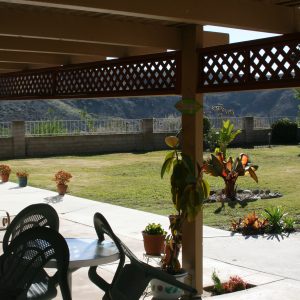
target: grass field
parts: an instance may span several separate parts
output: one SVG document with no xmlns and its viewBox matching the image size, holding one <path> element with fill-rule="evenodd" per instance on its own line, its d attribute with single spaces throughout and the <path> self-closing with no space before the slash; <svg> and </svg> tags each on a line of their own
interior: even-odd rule
<svg viewBox="0 0 300 300">
<path fill-rule="evenodd" d="M 87 156 L 71 156 L 44 158 L 21 159 L 11 160 L 0 162 L 9 164 L 14 169 L 9 180 L 16 181 L 15 172 L 20 169 L 25 169 L 30 173 L 29 185 L 55 191 L 55 183 L 52 179 L 55 172 L 62 169 L 72 173 L 73 177 L 69 185 L 70 189 L 70 194 L 82 197 L 160 214 L 167 215 L 174 211 L 170 200 L 169 181 L 168 177 L 162 180 L 160 176 L 160 168 L 166 152 L 161 150 L 142 154 L 128 153 Z M 235 156 L 242 152 L 249 154 L 252 162 L 259 165 L 257 173 L 259 180 L 258 185 L 248 176 L 239 178 L 237 182 L 239 188 L 254 189 L 268 189 L 281 192 L 284 196 L 280 198 L 250 202 L 243 208 L 238 204 L 233 207 L 227 205 L 220 211 L 220 203 L 204 204 L 204 224 L 222 228 L 228 228 L 232 219 L 242 216 L 254 210 L 259 213 L 265 208 L 277 205 L 283 206 L 289 214 L 297 218 L 297 223 L 300 224 L 300 147 L 294 146 L 279 146 L 271 148 L 239 149 L 229 149 L 229 155 Z M 205 175 L 212 189 L 218 189 L 223 187 L 223 182 L 221 178 L 215 178 Z"/>
</svg>

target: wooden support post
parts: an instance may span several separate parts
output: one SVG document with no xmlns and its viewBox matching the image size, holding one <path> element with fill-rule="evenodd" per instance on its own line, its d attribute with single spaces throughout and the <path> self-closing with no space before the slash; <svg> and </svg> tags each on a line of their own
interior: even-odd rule
<svg viewBox="0 0 300 300">
<path fill-rule="evenodd" d="M 197 48 L 202 48 L 203 44 L 203 30 L 202 26 L 196 25 L 189 25 L 183 29 L 182 36 L 182 99 L 193 99 L 201 105 L 201 109 L 194 114 L 189 115 L 185 114 L 182 115 L 182 130 L 183 152 L 190 155 L 201 164 L 203 157 L 203 94 L 196 94 L 197 86 L 198 62 Z M 195 221 L 190 223 L 186 222 L 183 229 L 183 237 L 182 260 L 183 267 L 188 271 L 191 276 L 192 284 L 198 291 L 201 294 L 203 290 L 203 247 L 202 243 L 203 235 L 203 215 L 201 211 L 198 215 Z"/>
</svg>

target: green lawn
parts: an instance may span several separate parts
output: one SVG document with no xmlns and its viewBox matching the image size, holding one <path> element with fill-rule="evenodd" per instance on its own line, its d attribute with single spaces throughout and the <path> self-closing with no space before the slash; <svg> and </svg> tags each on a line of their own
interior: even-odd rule
<svg viewBox="0 0 300 300">
<path fill-rule="evenodd" d="M 16 181 L 15 172 L 20 169 L 25 169 L 30 172 L 29 183 L 32 186 L 55 190 L 55 183 L 52 179 L 55 172 L 62 169 L 72 173 L 73 177 L 69 185 L 70 189 L 70 194 L 87 198 L 160 214 L 167 215 L 173 212 L 169 189 L 169 178 L 160 179 L 160 168 L 166 153 L 164 150 L 142 154 L 126 153 L 89 156 L 73 156 L 9 160 L 0 162 L 9 164 L 13 169 L 11 180 Z M 284 196 L 277 199 L 261 200 L 250 202 L 243 209 L 238 203 L 234 208 L 227 205 L 220 211 L 220 203 L 206 204 L 204 208 L 204 223 L 215 227 L 228 228 L 232 219 L 242 216 L 251 211 L 261 212 L 264 208 L 276 205 L 282 205 L 289 214 L 297 218 L 300 225 L 300 147 L 294 146 L 279 146 L 271 148 L 239 149 L 229 149 L 229 155 L 235 156 L 242 152 L 249 154 L 252 162 L 259 165 L 257 173 L 259 180 L 258 185 L 248 176 L 239 178 L 237 183 L 240 188 L 254 189 L 268 189 L 281 192 Z M 212 189 L 218 189 L 224 186 L 221 178 L 214 178 L 206 175 Z"/>
</svg>

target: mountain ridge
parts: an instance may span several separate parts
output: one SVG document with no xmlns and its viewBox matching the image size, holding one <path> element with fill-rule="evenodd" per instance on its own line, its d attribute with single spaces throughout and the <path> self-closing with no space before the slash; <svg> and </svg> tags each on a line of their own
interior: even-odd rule
<svg viewBox="0 0 300 300">
<path fill-rule="evenodd" d="M 0 121 L 25 120 L 62 119 L 62 120 L 81 119 L 87 116 L 95 118 L 116 118 L 135 119 L 144 118 L 178 116 L 179 113 L 174 106 L 180 98 L 179 96 L 153 96 L 151 97 L 117 98 L 101 99 L 36 100 L 9 100 L 0 101 Z M 244 92 L 238 92 L 211 94 L 205 95 L 204 104 L 204 110 L 207 114 L 211 107 L 220 103 L 224 108 L 233 110 L 236 117 L 249 115 L 258 116 L 296 116 L 298 112 L 298 102 L 293 89 L 282 89 L 280 90 L 271 90 Z"/>
</svg>

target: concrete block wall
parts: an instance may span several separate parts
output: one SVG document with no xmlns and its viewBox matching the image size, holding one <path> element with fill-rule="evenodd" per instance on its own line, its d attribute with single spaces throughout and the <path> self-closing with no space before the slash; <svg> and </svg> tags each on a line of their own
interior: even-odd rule
<svg viewBox="0 0 300 300">
<path fill-rule="evenodd" d="M 13 138 L 1 138 L 0 141 L 0 158 L 3 159 L 9 158 L 13 157 L 14 150 L 13 149 Z"/>
<path fill-rule="evenodd" d="M 168 149 L 164 141 L 165 137 L 175 133 L 153 133 L 153 119 L 143 119 L 142 132 L 134 134 L 118 134 L 96 135 L 72 136 L 31 137 L 25 137 L 25 123 L 20 121 L 13 123 L 12 130 L 13 138 L 0 138 L 0 159 L 26 156 L 31 157 L 40 156 L 63 155 L 94 154 L 120 152 L 150 151 Z M 253 129 L 253 117 L 246 117 L 244 120 L 244 129 L 230 145 L 234 146 L 268 145 L 270 129 Z M 298 127 L 298 143 L 300 140 L 300 130 Z"/>
<path fill-rule="evenodd" d="M 115 152 L 144 151 L 141 134 L 118 134 L 116 135 L 100 135 L 78 136 L 68 136 L 46 137 L 30 137 L 26 138 L 26 155 L 31 157 L 38 156 L 60 155 L 64 155 L 68 154 L 72 155 L 79 154 L 91 154 Z"/>
</svg>

